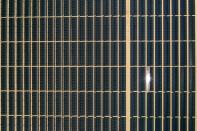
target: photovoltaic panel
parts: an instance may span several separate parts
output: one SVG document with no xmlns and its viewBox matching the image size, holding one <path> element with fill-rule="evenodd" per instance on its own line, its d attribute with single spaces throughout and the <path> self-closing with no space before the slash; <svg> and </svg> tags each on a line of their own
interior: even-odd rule
<svg viewBox="0 0 197 131">
<path fill-rule="evenodd" d="M 69 0 L 58 0 L 52 1 L 50 0 L 38 1 L 11 0 L 7 1 L 3 0 L 1 3 L 1 130 L 96 130 L 117 130 L 119 126 L 121 130 L 125 130 L 125 99 L 125 47 L 126 43 L 125 38 L 125 1 L 108 0 L 106 1 L 100 0 L 96 1 L 88 0 L 73 1 Z"/>
<path fill-rule="evenodd" d="M 195 119 L 195 97 L 191 97 L 195 94 L 195 82 L 191 85 L 191 81 L 195 81 L 194 73 L 195 73 L 195 57 L 191 57 L 191 55 L 194 50 L 195 38 L 190 36 L 195 36 L 195 32 L 193 32 L 190 26 L 195 26 L 192 21 L 195 19 L 195 12 L 192 13 L 191 10 L 195 10 L 194 1 L 180 0 L 133 0 L 131 3 L 130 14 L 131 12 L 131 32 L 130 36 L 131 40 L 131 54 L 130 58 L 131 62 L 131 103 L 130 107 L 131 111 L 131 130 L 141 131 L 166 130 L 195 130 Z M 152 81 L 150 83 L 150 90 L 147 90 L 147 85 L 145 84 L 147 68 L 150 68 L 150 72 Z M 194 105 L 190 105 L 192 101 Z M 191 50 L 191 45 L 194 48 Z M 191 61 L 194 61 L 193 65 Z"/>
<path fill-rule="evenodd" d="M 196 89 L 196 29 L 196 4 L 195 0 L 32 0 L 2 0 L 0 3 L 0 43 L 0 120 L 0 130 L 5 131 L 46 131 L 50 130 L 63 131 L 175 131 L 196 131 L 196 104 L 197 100 Z"/>
</svg>

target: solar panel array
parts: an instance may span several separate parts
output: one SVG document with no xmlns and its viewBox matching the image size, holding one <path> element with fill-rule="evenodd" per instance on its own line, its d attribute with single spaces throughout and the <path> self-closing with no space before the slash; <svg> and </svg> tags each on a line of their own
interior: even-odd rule
<svg viewBox="0 0 197 131">
<path fill-rule="evenodd" d="M 176 131 L 195 131 L 196 115 L 196 72 L 196 51 L 195 25 L 196 13 L 195 0 L 2 0 L 0 3 L 0 39 L 1 43 L 0 48 L 0 130 L 5 131 L 42 131 L 46 130 L 65 131 Z M 151 78 L 150 85 L 146 85 L 146 77 L 149 70 Z"/>
<path fill-rule="evenodd" d="M 131 126 L 131 130 L 138 131 L 155 131 L 153 130 L 162 131 L 195 131 L 195 51 L 195 0 L 132 0 L 130 10 L 131 18 L 131 31 L 130 35 L 131 41 L 131 91 Z M 147 87 L 145 79 L 147 67 L 150 69 L 152 80 L 150 84 L 150 90 L 147 90 Z"/>
<path fill-rule="evenodd" d="M 1 101 L 1 130 L 22 130 L 26 131 L 30 130 L 34 131 L 38 130 L 42 131 L 47 130 L 74 130 L 86 131 L 99 130 L 110 130 L 125 129 L 125 1 L 107 0 L 39 0 L 30 1 L 28 0 L 2 0 L 1 5 Z"/>
</svg>

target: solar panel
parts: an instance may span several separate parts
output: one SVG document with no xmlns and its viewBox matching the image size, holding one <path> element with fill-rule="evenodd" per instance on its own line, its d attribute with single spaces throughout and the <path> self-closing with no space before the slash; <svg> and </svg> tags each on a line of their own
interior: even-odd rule
<svg viewBox="0 0 197 131">
<path fill-rule="evenodd" d="M 196 42 L 196 4 L 195 0 L 31 0 L 2 0 L 0 3 L 0 44 L 0 107 L 0 130 L 5 131 L 46 131 L 50 130 L 61 131 L 172 131 L 194 131 L 197 129 L 196 122 L 196 104 L 197 100 L 196 89 L 196 83 L 197 79 L 196 74 L 196 51 L 197 47 Z"/>
<path fill-rule="evenodd" d="M 155 130 L 164 131 L 168 130 L 172 131 L 177 130 L 177 131 L 184 130 L 195 130 L 195 79 L 195 33 L 191 27 L 195 27 L 194 23 L 195 17 L 195 1 L 179 0 L 132 0 L 130 8 L 131 20 L 130 28 L 131 40 L 130 47 L 131 53 L 130 57 L 131 63 L 130 73 L 131 85 L 131 92 L 130 99 L 131 103 L 130 107 L 131 113 L 130 126 L 131 130 L 138 131 L 151 131 Z M 193 54 L 193 57 L 190 55 Z"/>
</svg>

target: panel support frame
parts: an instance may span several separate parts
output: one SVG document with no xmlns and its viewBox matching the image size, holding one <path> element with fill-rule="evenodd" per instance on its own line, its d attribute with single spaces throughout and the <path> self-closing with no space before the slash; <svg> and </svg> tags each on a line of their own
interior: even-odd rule
<svg viewBox="0 0 197 131">
<path fill-rule="evenodd" d="M 126 0 L 126 131 L 130 131 L 130 0 Z"/>
</svg>

